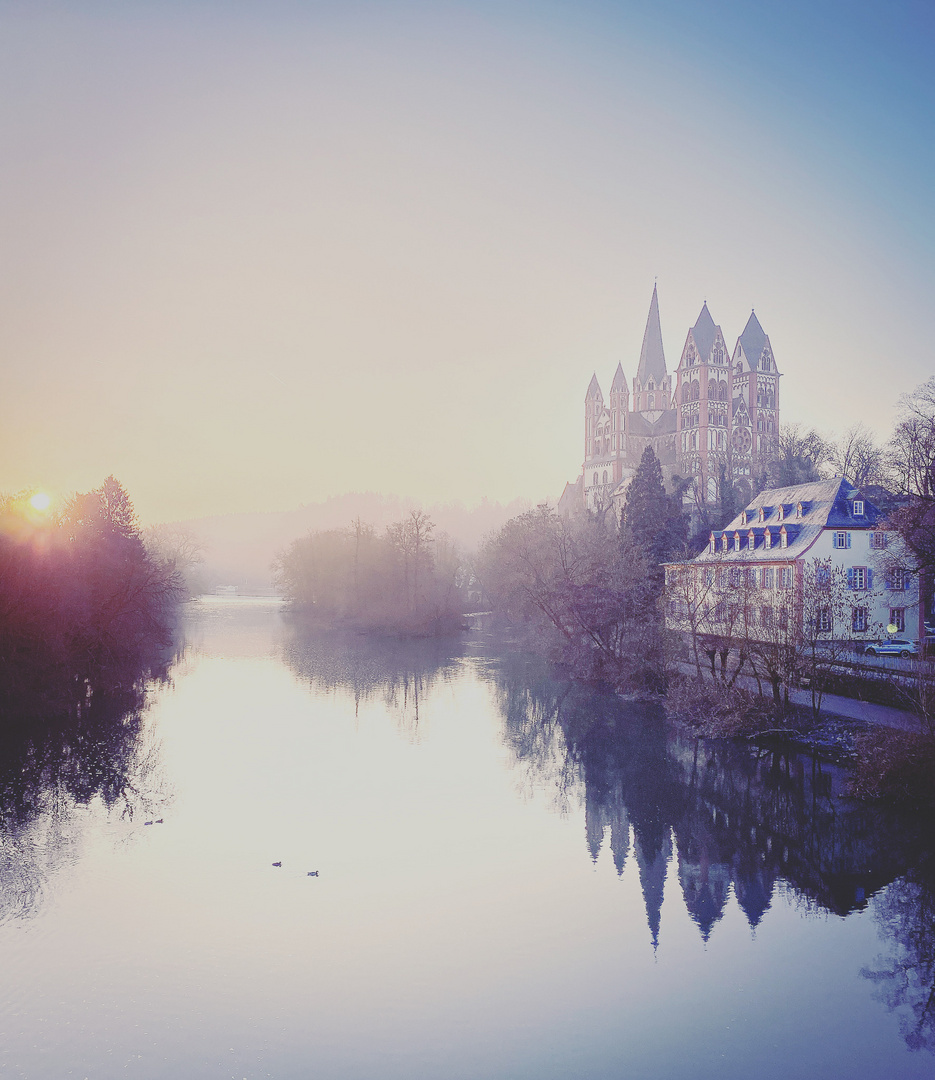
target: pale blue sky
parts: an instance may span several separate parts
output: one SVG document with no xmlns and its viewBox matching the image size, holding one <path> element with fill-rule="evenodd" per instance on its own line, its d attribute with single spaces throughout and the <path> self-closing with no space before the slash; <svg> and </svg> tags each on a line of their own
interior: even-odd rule
<svg viewBox="0 0 935 1080">
<path fill-rule="evenodd" d="M 351 489 L 396 492 L 431 501 L 555 497 L 580 468 L 582 401 L 593 370 L 606 390 L 618 359 L 632 380 L 655 277 L 670 371 L 704 299 L 732 345 L 754 306 L 783 370 L 782 417 L 837 432 L 858 419 L 886 433 L 898 398 L 935 372 L 928 326 L 935 288 L 933 206 L 935 16 L 930 4 L 783 3 L 387 3 L 0 4 L 0 347 L 8 421 L 0 435 L 0 491 L 38 484 L 62 492 L 90 487 L 112 471 L 125 482 L 146 521 L 248 509 L 284 509 Z"/>
</svg>

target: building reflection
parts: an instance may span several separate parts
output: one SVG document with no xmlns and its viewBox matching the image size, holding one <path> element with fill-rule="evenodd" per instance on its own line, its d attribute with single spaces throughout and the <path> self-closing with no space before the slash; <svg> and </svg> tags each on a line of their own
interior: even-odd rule
<svg viewBox="0 0 935 1080">
<path fill-rule="evenodd" d="M 619 875 L 633 853 L 645 902 L 648 934 L 655 948 L 659 941 L 662 901 L 668 874 L 675 872 L 686 909 L 706 942 L 733 895 L 752 929 L 766 916 L 777 888 L 789 888 L 807 905 L 842 916 L 866 907 L 871 896 L 916 867 L 930 842 L 926 823 L 846 797 L 846 770 L 786 745 L 763 749 L 737 743 L 688 739 L 673 729 L 659 707 L 625 701 L 613 693 L 558 681 L 546 667 L 527 657 L 506 655 L 493 670 L 504 718 L 504 738 L 527 778 L 538 768 L 547 787 L 560 782 L 565 803 L 584 800 L 585 842 L 594 861 L 607 844 Z"/>
</svg>

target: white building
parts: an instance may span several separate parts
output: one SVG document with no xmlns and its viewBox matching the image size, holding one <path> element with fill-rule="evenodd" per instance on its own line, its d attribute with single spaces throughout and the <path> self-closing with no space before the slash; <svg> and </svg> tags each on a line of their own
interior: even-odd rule
<svg viewBox="0 0 935 1080">
<path fill-rule="evenodd" d="M 905 557 L 898 534 L 886 528 L 881 512 L 844 478 L 762 491 L 722 530 L 712 531 L 707 549 L 691 562 L 666 565 L 668 625 L 675 629 L 693 628 L 715 637 L 741 625 L 745 634 L 754 639 L 768 640 L 780 623 L 783 628 L 803 625 L 809 583 L 820 565 L 822 574 L 839 582 L 836 614 L 817 605 L 809 617 L 829 622 L 820 629 L 859 641 L 889 633 L 917 640 L 924 637 L 918 577 Z"/>
</svg>

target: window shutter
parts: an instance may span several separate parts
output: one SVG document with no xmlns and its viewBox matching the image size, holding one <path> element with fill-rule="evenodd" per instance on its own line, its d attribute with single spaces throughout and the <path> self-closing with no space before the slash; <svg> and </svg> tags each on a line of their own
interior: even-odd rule
<svg viewBox="0 0 935 1080">
<path fill-rule="evenodd" d="M 868 567 L 866 577 L 867 575 L 867 586 L 868 590 L 873 589 L 873 570 Z"/>
<path fill-rule="evenodd" d="M 851 545 L 851 535 L 849 532 L 845 534 L 846 539 L 845 542 L 845 546 L 850 549 Z"/>
<path fill-rule="evenodd" d="M 893 587 L 893 581 L 892 574 L 888 572 L 885 578 L 885 589 L 892 591 Z"/>
<path fill-rule="evenodd" d="M 853 568 L 847 568 L 847 584 L 849 589 L 854 589 L 854 572 Z"/>
</svg>

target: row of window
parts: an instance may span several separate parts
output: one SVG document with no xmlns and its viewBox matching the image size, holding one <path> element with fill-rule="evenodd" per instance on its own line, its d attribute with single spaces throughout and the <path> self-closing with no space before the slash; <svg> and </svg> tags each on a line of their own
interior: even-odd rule
<svg viewBox="0 0 935 1080">
<path fill-rule="evenodd" d="M 750 587 L 767 589 L 792 587 L 794 569 L 790 566 L 774 567 L 770 566 L 758 567 L 716 567 L 706 566 L 703 572 L 704 585 L 722 588 L 727 584 L 735 588 L 744 583 Z M 873 590 L 873 569 L 865 566 L 855 566 L 847 569 L 848 588 L 857 591 Z M 910 585 L 910 572 L 904 568 L 894 567 L 888 571 L 885 583 L 887 591 L 905 591 Z M 816 582 L 820 585 L 830 581 L 830 569 L 826 566 L 818 566 L 816 573 Z M 676 567 L 669 567 L 666 575 L 667 585 L 674 585 L 683 571 Z"/>
<path fill-rule="evenodd" d="M 752 531 L 746 534 L 734 533 L 731 539 L 726 533 L 721 536 L 720 550 L 723 554 L 729 551 L 739 552 L 745 548 L 754 551 L 756 543 L 756 536 Z M 768 550 L 775 546 L 785 549 L 788 545 L 788 534 L 784 525 L 777 534 L 771 533 L 769 529 L 763 530 L 763 547 Z M 717 553 L 717 542 L 716 538 L 712 532 L 709 542 L 709 553 Z"/>
<path fill-rule="evenodd" d="M 778 504 L 776 508 L 778 521 L 783 522 L 792 512 L 792 504 Z M 773 506 L 762 506 L 757 508 L 756 519 L 760 524 L 772 515 Z M 795 506 L 795 519 L 801 519 L 808 511 L 811 505 L 806 502 L 798 502 Z M 745 525 L 753 523 L 753 511 L 743 510 L 740 516 L 740 524 Z"/>
<path fill-rule="evenodd" d="M 735 588 L 745 583 L 751 587 L 767 589 L 778 588 L 791 588 L 793 583 L 793 570 L 792 566 L 738 567 L 717 567 L 705 566 L 703 573 L 704 584 L 722 589 L 727 585 Z M 675 584 L 682 573 L 694 574 L 692 570 L 672 566 L 666 569 L 666 584 L 671 586 Z"/>
<path fill-rule="evenodd" d="M 710 610 L 712 621 L 720 623 L 735 623 L 743 612 L 747 625 L 752 626 L 757 624 L 764 629 L 770 629 L 777 625 L 782 630 L 788 630 L 789 612 L 787 608 L 776 609 L 770 606 L 761 606 L 757 609 L 742 608 L 738 604 L 721 601 Z M 856 633 L 866 632 L 869 625 L 869 609 L 864 606 L 856 606 L 851 609 L 851 632 Z M 816 613 L 816 628 L 819 633 L 831 633 L 833 629 L 833 618 L 830 609 L 822 608 Z M 890 608 L 889 613 L 890 624 L 896 627 L 896 632 L 905 632 L 905 608 Z M 676 618 L 688 615 L 686 602 L 679 600 L 672 600 L 669 605 L 669 614 Z"/>
</svg>

